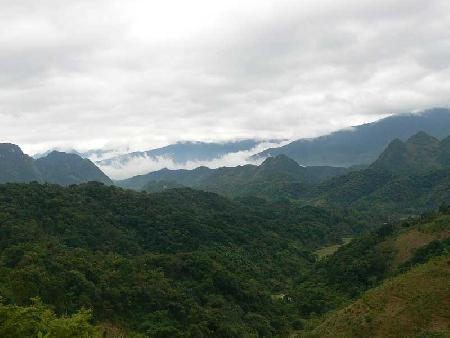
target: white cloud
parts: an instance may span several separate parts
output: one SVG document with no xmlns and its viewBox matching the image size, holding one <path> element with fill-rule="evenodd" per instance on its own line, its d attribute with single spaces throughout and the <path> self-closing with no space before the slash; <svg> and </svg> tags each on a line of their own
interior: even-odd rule
<svg viewBox="0 0 450 338">
<path fill-rule="evenodd" d="M 250 159 L 250 157 L 268 148 L 286 144 L 287 142 L 276 143 L 262 142 L 252 149 L 233 153 L 229 153 L 216 159 L 208 161 L 189 161 L 184 164 L 177 163 L 172 158 L 163 156 L 149 157 L 150 156 L 136 157 L 132 158 L 125 163 L 119 161 L 106 165 L 98 164 L 99 168 L 103 171 L 110 177 L 114 179 L 123 179 L 138 175 L 147 173 L 165 168 L 172 169 L 193 169 L 201 166 L 205 166 L 211 168 L 217 168 L 225 166 L 230 166 L 230 167 L 247 164 L 260 164 L 264 159 Z"/>
<path fill-rule="evenodd" d="M 259 0 L 196 0 L 190 1 L 100 0 L 96 1 L 80 0 L 52 1 L 0 0 L 0 141 L 18 143 L 30 154 L 54 147 L 96 148 L 112 144 L 139 149 L 150 149 L 180 140 L 210 141 L 252 137 L 265 139 L 311 137 L 344 127 L 373 120 L 385 113 L 394 113 L 450 104 L 450 3 L 446 0 L 341 0 Z"/>
</svg>

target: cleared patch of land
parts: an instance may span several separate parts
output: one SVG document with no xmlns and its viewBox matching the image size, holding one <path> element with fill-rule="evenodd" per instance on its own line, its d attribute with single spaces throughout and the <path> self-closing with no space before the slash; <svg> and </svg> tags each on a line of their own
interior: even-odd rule
<svg viewBox="0 0 450 338">
<path fill-rule="evenodd" d="M 320 259 L 325 258 L 323 257 L 329 256 L 333 254 L 341 247 L 349 243 L 352 239 L 352 237 L 346 237 L 342 239 L 342 242 L 343 243 L 334 245 L 323 247 L 319 249 L 314 252 L 318 257 Z"/>
</svg>

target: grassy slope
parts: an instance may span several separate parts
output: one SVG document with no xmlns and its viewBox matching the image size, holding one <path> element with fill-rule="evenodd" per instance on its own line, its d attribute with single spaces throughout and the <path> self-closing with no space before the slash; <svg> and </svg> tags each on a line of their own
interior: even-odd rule
<svg viewBox="0 0 450 338">
<path fill-rule="evenodd" d="M 331 316 L 313 331 L 312 336 L 323 337 L 412 337 L 425 332 L 434 333 L 450 334 L 450 254 L 447 254 L 414 269 L 404 274 L 387 281 L 378 287 L 367 292 L 356 302 Z"/>
</svg>

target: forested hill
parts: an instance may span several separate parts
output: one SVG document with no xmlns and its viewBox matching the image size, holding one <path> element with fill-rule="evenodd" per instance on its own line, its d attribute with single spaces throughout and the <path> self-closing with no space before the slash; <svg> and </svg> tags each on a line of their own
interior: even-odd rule
<svg viewBox="0 0 450 338">
<path fill-rule="evenodd" d="M 340 305 L 346 304 L 345 299 L 352 298 L 356 300 L 340 311 L 329 313 L 322 323 L 313 322 L 314 330 L 308 329 L 299 334 L 300 337 L 422 337 L 447 337 L 450 333 L 450 317 L 448 302 L 450 295 L 450 208 L 442 207 L 440 212 L 429 212 L 416 219 L 408 219 L 396 224 L 385 225 L 340 248 L 336 253 L 318 263 L 315 270 L 292 297 L 307 310 L 311 312 L 304 300 L 306 295 L 321 294 L 322 307 L 313 310 L 317 311 L 339 306 L 335 302 L 340 299 Z"/>
<path fill-rule="evenodd" d="M 392 141 L 380 156 L 370 167 L 388 170 L 393 172 L 414 173 L 424 173 L 432 170 L 450 167 L 450 136 L 440 141 L 424 132 L 420 132 L 410 137 L 405 143 L 397 139 Z"/>
<path fill-rule="evenodd" d="M 450 149 L 449 136 L 441 141 L 421 132 L 406 141 L 394 140 L 379 157 L 368 169 L 352 172 L 326 181 L 306 191 L 301 191 L 298 198 L 304 202 L 309 204 L 351 208 L 363 212 L 370 212 L 374 214 L 384 214 L 403 217 L 413 214 L 419 214 L 429 209 L 437 208 L 442 204 L 450 204 L 450 162 L 448 161 Z"/>
<path fill-rule="evenodd" d="M 158 194 L 140 193 L 95 183 L 66 187 L 32 183 L 0 185 L 0 295 L 4 302 L 20 305 L 28 305 L 30 298 L 38 296 L 60 314 L 71 314 L 84 307 L 93 309 L 94 323 L 142 333 L 152 337 L 213 336 L 259 336 L 285 335 L 295 327 L 299 317 L 297 311 L 273 296 L 284 293 L 307 275 L 315 261 L 311 251 L 320 246 L 338 242 L 342 236 L 347 236 L 359 228 L 358 223 L 349 221 L 343 216 L 318 208 L 299 206 L 293 203 L 270 203 L 259 199 L 249 198 L 241 202 L 234 202 L 214 194 L 184 189 Z"/>
<path fill-rule="evenodd" d="M 112 181 L 97 167 L 90 160 L 81 158 L 79 155 L 54 151 L 36 160 L 29 156 L 23 153 L 19 146 L 7 143 L 0 143 L 0 183 L 15 182 L 32 182 L 32 181 L 53 183 L 65 185 L 84 183 L 90 181 L 96 181 L 112 185 Z"/>
<path fill-rule="evenodd" d="M 224 167 L 216 169 L 211 169 L 204 167 L 200 167 L 193 170 L 174 170 L 164 169 L 146 174 L 115 182 L 119 186 L 133 189 L 154 191 L 155 182 L 163 181 L 172 182 L 171 185 L 180 184 L 185 186 L 214 192 L 232 197 L 252 195 L 271 199 L 281 193 L 284 185 L 288 183 L 300 183 L 308 185 L 316 184 L 330 178 L 348 173 L 351 169 L 339 167 L 303 167 L 285 155 L 267 158 L 261 165 L 248 165 L 233 167 Z"/>
</svg>

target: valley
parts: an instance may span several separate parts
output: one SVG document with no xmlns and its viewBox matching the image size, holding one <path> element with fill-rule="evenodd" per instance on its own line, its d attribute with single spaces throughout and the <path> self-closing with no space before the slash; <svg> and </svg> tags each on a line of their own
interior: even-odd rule
<svg viewBox="0 0 450 338">
<path fill-rule="evenodd" d="M 234 167 L 161 170 L 113 182 L 91 161 L 76 154 L 53 152 L 36 160 L 23 153 L 18 146 L 3 143 L 0 149 L 0 282 L 0 337 L 51 335 L 61 337 L 197 337 L 361 337 L 368 333 L 375 337 L 449 334 L 448 253 L 450 249 L 450 186 L 449 137 L 438 139 L 421 131 L 403 140 L 393 139 L 372 164 L 350 167 L 302 166 L 284 154 L 266 158 L 259 166 L 250 164 Z"/>
</svg>

